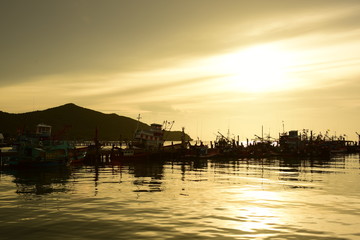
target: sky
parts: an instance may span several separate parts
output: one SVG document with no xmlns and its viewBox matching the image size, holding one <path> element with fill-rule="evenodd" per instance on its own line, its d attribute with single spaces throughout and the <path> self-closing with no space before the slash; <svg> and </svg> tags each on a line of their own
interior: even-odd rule
<svg viewBox="0 0 360 240">
<path fill-rule="evenodd" d="M 71 103 L 105 113 L 114 113 L 136 119 L 139 113 L 144 123 L 175 121 L 172 130 L 179 130 L 183 127 L 192 138 L 207 141 L 214 140 L 219 132 L 226 136 L 252 139 L 257 135 L 270 135 L 276 138 L 282 131 L 310 129 L 316 132 L 339 136 L 345 134 L 347 139 L 357 140 L 356 132 L 360 132 L 360 2 L 355 0 L 198 0 L 15 0 L 0 0 L 0 111 L 19 113 L 45 109 Z"/>
</svg>

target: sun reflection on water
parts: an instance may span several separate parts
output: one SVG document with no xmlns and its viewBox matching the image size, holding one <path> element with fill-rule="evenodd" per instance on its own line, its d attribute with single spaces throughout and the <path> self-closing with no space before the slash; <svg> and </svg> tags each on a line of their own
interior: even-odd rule
<svg viewBox="0 0 360 240">
<path fill-rule="evenodd" d="M 281 225 L 281 214 L 278 208 L 273 208 L 273 202 L 277 201 L 281 202 L 281 196 L 275 192 L 259 190 L 250 190 L 244 191 L 244 189 L 241 189 L 241 194 L 237 195 L 241 199 L 241 203 L 247 202 L 247 204 L 239 206 L 236 202 L 230 203 L 233 205 L 229 209 L 229 214 L 233 216 L 237 219 L 243 219 L 243 221 L 239 221 L 233 222 L 234 228 L 244 231 L 249 232 L 256 232 L 260 230 L 271 230 L 277 225 Z M 266 203 L 270 201 L 272 202 L 268 204 L 268 207 Z"/>
</svg>

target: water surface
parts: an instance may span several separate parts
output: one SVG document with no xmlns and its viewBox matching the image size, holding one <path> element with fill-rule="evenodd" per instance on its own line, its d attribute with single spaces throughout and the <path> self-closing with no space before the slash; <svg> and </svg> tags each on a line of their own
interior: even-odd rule
<svg viewBox="0 0 360 240">
<path fill-rule="evenodd" d="M 327 160 L 299 160 L 263 159 L 231 160 L 161 161 L 126 163 L 105 163 L 97 165 L 84 165 L 67 168 L 25 169 L 2 169 L 0 177 L 0 239 L 201 239 L 360 239 L 360 172 L 359 155 L 340 155 Z"/>
</svg>

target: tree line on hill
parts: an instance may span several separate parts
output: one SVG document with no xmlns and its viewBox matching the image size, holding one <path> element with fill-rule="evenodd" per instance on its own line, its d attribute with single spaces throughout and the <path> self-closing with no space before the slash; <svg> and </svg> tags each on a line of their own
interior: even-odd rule
<svg viewBox="0 0 360 240">
<path fill-rule="evenodd" d="M 140 129 L 148 130 L 151 127 L 147 124 L 143 123 L 128 117 L 122 116 L 115 114 L 106 114 L 69 103 L 64 105 L 40 111 L 36 111 L 18 114 L 8 113 L 0 111 L 0 133 L 3 133 L 5 138 L 14 138 L 21 133 L 34 132 L 37 124 L 43 123 L 52 126 L 52 136 L 57 139 L 76 140 L 93 140 L 97 134 L 99 140 L 110 141 L 129 140 L 133 139 L 134 133 L 138 125 Z M 182 131 L 169 131 L 164 134 L 166 141 L 181 141 Z M 186 134 L 184 140 L 191 140 L 190 136 Z"/>
</svg>

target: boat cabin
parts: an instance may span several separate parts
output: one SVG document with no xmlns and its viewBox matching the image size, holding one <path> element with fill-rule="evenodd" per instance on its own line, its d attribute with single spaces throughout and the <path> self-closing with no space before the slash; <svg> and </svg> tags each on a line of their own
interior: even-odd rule
<svg viewBox="0 0 360 240">
<path fill-rule="evenodd" d="M 51 131 L 52 127 L 48 125 L 42 124 L 38 124 L 36 128 L 36 134 L 44 137 L 50 137 L 51 135 Z"/>
<path fill-rule="evenodd" d="M 163 145 L 164 139 L 163 141 L 163 136 L 164 132 L 161 124 L 156 124 L 154 123 L 150 125 L 150 129 L 148 130 L 138 130 L 135 134 L 135 140 L 140 143 L 142 147 L 149 148 L 156 148 Z"/>
</svg>

